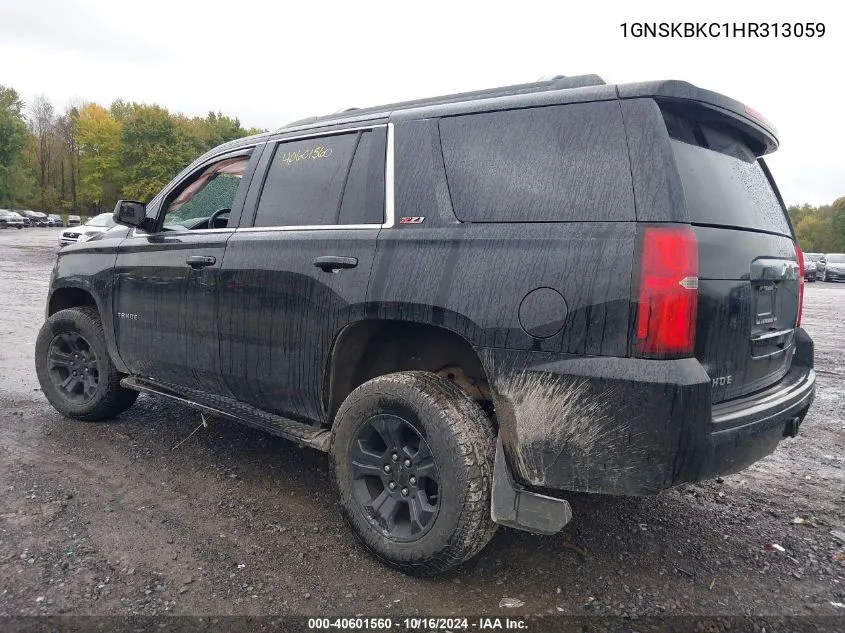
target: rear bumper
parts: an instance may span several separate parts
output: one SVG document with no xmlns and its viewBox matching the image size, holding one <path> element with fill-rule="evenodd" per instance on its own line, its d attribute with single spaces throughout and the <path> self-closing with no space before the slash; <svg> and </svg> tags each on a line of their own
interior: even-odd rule
<svg viewBox="0 0 845 633">
<path fill-rule="evenodd" d="M 553 494 L 555 490 L 634 495 L 652 494 L 677 485 L 737 472 L 774 451 L 780 440 L 796 432 L 815 395 L 812 340 L 800 327 L 796 332 L 796 350 L 790 372 L 777 383 L 755 394 L 715 405 L 711 404 L 711 380 L 696 359 L 657 361 L 628 358 L 569 358 L 553 354 L 487 349 L 479 350 L 493 388 L 500 437 L 514 481 L 533 490 Z"/>
<path fill-rule="evenodd" d="M 845 280 L 845 272 L 837 271 L 825 270 L 825 277 L 827 281 L 836 280 Z"/>
</svg>

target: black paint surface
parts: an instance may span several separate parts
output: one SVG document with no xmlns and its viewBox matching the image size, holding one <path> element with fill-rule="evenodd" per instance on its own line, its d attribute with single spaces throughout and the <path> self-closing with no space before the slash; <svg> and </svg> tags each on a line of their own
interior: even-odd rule
<svg viewBox="0 0 845 633">
<path fill-rule="evenodd" d="M 413 355 L 419 364 L 426 355 L 386 340 L 340 335 L 379 321 L 393 328 L 426 326 L 426 346 L 435 327 L 448 332 L 458 360 L 471 353 L 490 387 L 505 451 L 518 479 L 537 488 L 641 494 L 743 467 L 774 449 L 788 420 L 804 417 L 813 395 L 812 342 L 796 325 L 799 283 L 790 273 L 796 261 L 791 229 L 774 217 L 777 189 L 758 195 L 770 176 L 754 169 L 751 201 L 765 199 L 764 225 L 720 226 L 729 213 L 704 217 L 690 203 L 694 187 L 720 184 L 691 182 L 689 164 L 682 179 L 677 156 L 711 150 L 690 144 L 675 152 L 664 119 L 668 107 L 747 143 L 747 161 L 778 146 L 771 126 L 751 120 L 739 103 L 679 82 L 589 87 L 566 90 L 519 86 L 483 98 L 449 98 L 350 113 L 227 144 L 196 160 L 147 206 L 154 218 L 174 193 L 215 158 L 251 151 L 251 160 L 233 201 L 226 230 L 137 233 L 119 226 L 93 241 L 62 249 L 54 270 L 48 311 L 89 303 L 100 311 L 110 353 L 122 372 L 240 402 L 319 427 L 331 425 L 330 376 L 352 389 L 352 366 L 333 367 L 335 357 Z M 694 357 L 669 361 L 634 358 L 631 331 L 637 317 L 642 229 L 646 223 L 692 226 L 699 244 L 699 300 Z M 286 196 L 292 186 L 274 178 L 277 152 L 328 147 L 344 131 L 349 147 L 321 185 L 325 203 L 310 221 L 307 196 Z M 386 122 L 393 123 L 395 225 L 383 229 Z M 265 226 L 263 210 L 293 202 L 290 224 L 327 225 L 325 229 Z M 760 292 L 772 298 L 772 319 L 759 323 Z M 214 257 L 214 264 L 196 270 L 185 263 L 190 256 Z M 315 265 L 316 259 L 346 262 L 333 273 Z M 714 424 L 739 407 L 741 424 Z M 319 152 L 298 167 L 322 170 Z M 767 409 L 754 406 L 763 396 L 779 403 Z M 361 135 L 373 142 L 355 155 Z M 419 223 L 399 224 L 404 216 L 423 218 Z M 335 223 L 370 226 L 335 228 Z"/>
</svg>

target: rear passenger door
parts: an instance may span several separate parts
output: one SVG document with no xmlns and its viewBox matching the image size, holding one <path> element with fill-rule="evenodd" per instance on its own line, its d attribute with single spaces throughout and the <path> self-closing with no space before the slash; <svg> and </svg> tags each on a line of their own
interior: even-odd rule
<svg viewBox="0 0 845 633">
<path fill-rule="evenodd" d="M 220 315 L 221 356 L 224 379 L 231 392 L 240 400 L 285 416 L 313 421 L 324 421 L 323 398 L 327 361 L 334 338 L 348 324 L 362 319 L 377 238 L 385 220 L 385 168 L 387 125 L 279 140 L 268 147 L 247 198 L 243 219 L 248 220 L 248 207 L 255 210 L 251 228 L 240 228 L 228 242 L 222 268 L 223 284 Z"/>
</svg>

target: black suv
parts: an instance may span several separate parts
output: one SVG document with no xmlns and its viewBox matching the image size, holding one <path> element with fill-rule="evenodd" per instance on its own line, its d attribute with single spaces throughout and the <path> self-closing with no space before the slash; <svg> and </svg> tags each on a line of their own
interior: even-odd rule
<svg viewBox="0 0 845 633">
<path fill-rule="evenodd" d="M 34 360 L 45 396 L 61 413 L 80 420 L 107 420 L 128 409 L 140 391 L 171 398 L 202 411 L 223 415 L 329 453 L 345 517 L 365 546 L 386 563 L 410 573 L 436 573 L 459 564 L 485 547 L 499 523 L 544 534 L 558 532 L 571 517 L 565 491 L 641 495 L 743 469 L 774 450 L 781 438 L 795 435 L 814 397 L 813 343 L 801 326 L 804 262 L 780 196 L 762 156 L 778 147 L 774 127 L 754 111 L 726 97 L 677 81 L 611 85 L 588 75 L 338 113 L 222 145 L 199 158 L 148 204 L 120 200 L 113 215 L 120 226 L 59 252 Z"/>
</svg>

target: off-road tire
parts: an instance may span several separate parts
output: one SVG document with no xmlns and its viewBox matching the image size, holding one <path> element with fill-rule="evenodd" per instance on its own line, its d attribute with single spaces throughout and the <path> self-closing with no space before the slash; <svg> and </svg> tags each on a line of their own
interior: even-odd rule
<svg viewBox="0 0 845 633">
<path fill-rule="evenodd" d="M 36 342 L 35 359 L 36 370 L 42 391 L 54 408 L 64 415 L 77 420 L 93 422 L 111 419 L 128 409 L 137 399 L 138 392 L 123 388 L 119 383 L 123 376 L 113 364 L 107 350 L 103 329 L 97 311 L 89 307 L 75 307 L 59 311 L 49 317 L 42 326 Z M 50 345 L 54 337 L 62 333 L 78 333 L 88 341 L 97 358 L 99 369 L 99 383 L 93 396 L 87 402 L 73 402 L 62 394 L 50 378 L 47 357 Z"/>
<path fill-rule="evenodd" d="M 390 374 L 372 379 L 355 389 L 340 406 L 332 430 L 331 458 L 333 474 L 344 518 L 365 547 L 386 565 L 412 575 L 435 575 L 455 567 L 477 554 L 491 539 L 497 527 L 491 518 L 490 501 L 495 445 L 495 437 L 491 421 L 471 397 L 454 384 L 432 373 L 413 371 Z M 440 508 L 429 530 L 415 541 L 396 541 L 383 534 L 364 510 L 354 493 L 349 453 L 358 431 L 367 421 L 380 414 L 396 415 L 411 423 L 428 444 L 438 467 L 440 482 Z"/>
</svg>

